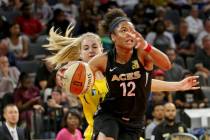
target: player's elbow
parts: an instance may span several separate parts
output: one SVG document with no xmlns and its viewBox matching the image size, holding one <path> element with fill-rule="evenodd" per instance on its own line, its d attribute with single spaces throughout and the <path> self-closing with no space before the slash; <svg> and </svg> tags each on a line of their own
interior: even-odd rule
<svg viewBox="0 0 210 140">
<path fill-rule="evenodd" d="M 164 71 L 170 70 L 172 66 L 172 65 L 169 60 L 168 62 L 166 62 L 162 68 Z"/>
<path fill-rule="evenodd" d="M 172 64 L 169 62 L 167 65 L 166 69 L 169 70 L 172 68 Z"/>
</svg>

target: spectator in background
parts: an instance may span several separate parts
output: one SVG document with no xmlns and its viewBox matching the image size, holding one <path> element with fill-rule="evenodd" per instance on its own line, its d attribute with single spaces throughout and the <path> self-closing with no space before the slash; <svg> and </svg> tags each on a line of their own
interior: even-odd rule
<svg viewBox="0 0 210 140">
<path fill-rule="evenodd" d="M 53 27 L 57 30 L 62 34 L 64 34 L 66 30 L 70 23 L 67 19 L 65 15 L 63 10 L 59 9 L 55 9 L 57 10 L 54 10 L 54 15 L 52 19 L 52 20 L 49 21 L 47 25 L 47 34 L 48 34 L 51 28 L 52 27 Z"/>
<path fill-rule="evenodd" d="M 81 123 L 81 116 L 78 111 L 74 110 L 70 110 L 64 115 L 63 120 L 62 127 L 63 127 L 58 133 L 56 137 L 56 140 L 82 140 L 82 135 L 79 129 L 78 129 Z"/>
<path fill-rule="evenodd" d="M 41 21 L 42 25 L 45 26 L 46 26 L 46 25 L 49 21 L 50 20 L 53 18 L 53 11 L 52 9 L 46 1 L 47 0 L 35 0 L 33 4 L 32 5 L 32 10 L 35 18 Z"/>
<path fill-rule="evenodd" d="M 2 2 L 5 4 L 1 5 L 0 6 L 4 11 L 5 9 L 13 11 L 14 10 L 19 10 L 22 4 L 22 0 L 1 0 L 5 2 Z"/>
<path fill-rule="evenodd" d="M 146 19 L 144 15 L 144 9 L 143 5 L 139 4 L 138 4 L 136 5 L 135 5 L 131 19 L 132 19 L 132 22 L 135 26 L 138 32 L 140 32 L 143 37 L 145 37 L 149 31 L 151 27 L 149 26 L 151 25 L 149 21 L 149 20 Z"/>
<path fill-rule="evenodd" d="M 7 20 L 8 23 L 10 24 L 14 22 L 18 15 L 19 17 L 21 13 L 20 14 L 20 9 L 22 5 L 22 0 L 6 0 L 7 2 L 7 4 L 3 7 L 0 8 L 0 11 L 1 15 L 5 16 Z"/>
<path fill-rule="evenodd" d="M 144 16 L 148 22 L 149 21 L 151 24 L 152 22 L 155 18 L 156 14 L 156 8 L 153 4 L 151 0 L 143 0 L 144 14 Z M 141 0 L 139 0 L 139 4 L 142 3 Z"/>
<path fill-rule="evenodd" d="M 10 67 L 11 66 L 16 66 L 16 60 L 15 55 L 11 52 L 9 50 L 7 42 L 6 43 L 5 39 L 0 39 L 0 56 L 6 56 L 8 59 Z"/>
<path fill-rule="evenodd" d="M 35 86 L 36 86 L 41 90 L 45 90 L 47 88 L 54 88 L 56 84 L 55 83 L 55 79 L 56 71 L 52 69 L 54 68 L 48 63 L 48 62 L 44 61 L 37 70 L 35 80 Z"/>
<path fill-rule="evenodd" d="M 74 25 L 76 25 L 76 21 L 79 16 L 79 13 L 77 5 L 75 5 L 73 0 L 60 0 L 60 2 L 54 5 L 53 8 L 54 10 L 58 9 L 62 9 L 60 10 L 64 11 L 64 13 L 66 17 L 67 20 Z"/>
<path fill-rule="evenodd" d="M 75 34 L 78 35 L 88 32 L 91 32 L 96 33 L 97 29 L 97 26 L 99 22 L 101 19 L 101 13 L 100 15 L 99 10 L 96 4 L 96 1 L 94 0 L 84 0 L 80 2 L 80 19 L 79 19 L 77 24 L 75 28 Z"/>
<path fill-rule="evenodd" d="M 18 17 L 17 16 L 16 22 L 20 25 L 21 29 L 22 32 L 28 36 L 31 40 L 32 41 L 36 41 L 36 40 L 39 36 L 43 30 L 43 27 L 40 21 L 34 17 L 33 13 L 32 12 L 32 5 L 29 1 L 28 3 L 23 3 L 22 7 L 21 5 L 21 9 L 22 15 Z"/>
<path fill-rule="evenodd" d="M 177 122 L 175 121 L 176 115 L 176 108 L 174 104 L 172 103 L 166 103 L 164 106 L 164 114 L 165 120 L 156 127 L 152 133 L 152 135 L 151 140 L 164 140 L 170 137 L 171 134 L 176 133 L 182 133 L 187 132 L 187 130 L 186 126 L 182 123 Z"/>
<path fill-rule="evenodd" d="M 63 94 L 60 88 L 58 87 L 56 87 L 52 90 L 51 97 L 48 97 L 48 107 L 52 108 L 63 109 L 68 108 L 68 106 L 69 106 L 67 101 L 63 101 L 62 98 L 62 94 Z M 65 113 L 65 110 L 64 111 Z"/>
<path fill-rule="evenodd" d="M 203 30 L 203 25 L 202 20 L 198 17 L 199 11 L 197 6 L 196 5 L 192 5 L 190 15 L 185 18 L 187 19 L 185 19 L 188 24 L 189 30 L 189 34 L 190 32 L 193 36 L 194 34 L 194 37 L 197 37 L 199 33 Z"/>
<path fill-rule="evenodd" d="M 39 89 L 33 85 L 33 82 L 32 77 L 31 77 L 27 74 L 26 73 L 22 73 L 20 76 L 18 86 L 14 93 L 14 98 L 16 106 L 17 105 L 20 112 L 20 124 L 27 127 L 28 130 L 31 130 L 32 118 L 32 113 L 34 109 L 38 112 L 42 112 L 43 111 L 43 107 L 41 105 L 41 100 L 40 96 Z"/>
<path fill-rule="evenodd" d="M 19 112 L 17 106 L 13 104 L 9 104 L 5 106 L 3 110 L 3 115 L 5 119 L 5 124 L 4 122 L 0 128 L 0 130 L 1 140 L 26 140 L 25 137 L 25 133 L 23 128 L 17 127 L 17 125 L 19 118 Z"/>
<path fill-rule="evenodd" d="M 184 59 L 185 63 L 185 67 L 186 65 L 186 59 L 187 57 L 191 57 L 194 56 L 195 52 L 195 39 L 193 35 L 188 32 L 188 25 L 186 21 L 185 20 L 181 20 L 179 26 L 178 32 L 174 34 L 174 37 L 176 45 L 177 54 L 181 56 Z"/>
<path fill-rule="evenodd" d="M 202 108 L 207 107 L 208 103 L 208 97 L 207 99 L 201 89 L 199 89 L 197 90 L 180 91 L 176 92 L 174 99 L 175 97 L 175 103 L 177 108 L 183 109 L 188 108 Z M 183 75 L 184 77 L 184 78 L 194 75 L 191 72 L 187 71 L 185 71 Z"/>
<path fill-rule="evenodd" d="M 168 81 L 180 81 L 182 78 L 183 77 L 182 74 L 185 69 L 180 65 L 179 64 L 185 65 L 181 63 L 183 63 L 182 58 L 179 63 L 179 60 L 177 58 L 177 53 L 176 55 L 175 49 L 171 48 L 168 48 L 165 52 L 167 56 L 168 56 L 170 61 L 171 61 L 172 67 L 171 69 L 165 72 L 165 80 Z"/>
<path fill-rule="evenodd" d="M 202 40 L 203 45 L 203 49 L 199 49 L 196 53 L 194 59 L 194 64 L 195 68 L 194 68 L 196 72 L 196 75 L 200 75 L 201 76 L 205 79 L 205 83 L 204 83 L 205 85 L 209 84 L 210 86 L 210 35 L 206 35 Z"/>
<path fill-rule="evenodd" d="M 172 20 L 173 17 L 169 17 L 167 16 L 167 12 L 173 11 L 171 10 L 167 7 L 157 7 L 156 12 L 156 17 L 153 22 L 157 21 L 158 20 L 163 20 L 165 25 L 165 30 L 171 33 L 175 32 L 175 25 L 173 24 L 177 24 L 173 21 L 176 19 Z M 178 22 L 180 21 L 175 21 Z"/>
<path fill-rule="evenodd" d="M 8 33 L 9 24 L 6 19 L 7 18 L 2 15 L 0 15 L 0 32 L 1 30 L 0 35 L 0 39 L 2 39 L 6 37 L 7 37 Z"/>
<path fill-rule="evenodd" d="M 95 16 L 92 15 L 91 10 L 87 9 L 89 10 L 86 10 L 82 13 L 80 14 L 84 16 L 81 16 L 76 26 L 75 27 L 75 33 L 76 35 L 80 35 L 87 32 L 91 32 L 96 33 L 97 27 L 97 23 L 100 21 L 96 21 L 96 20 Z"/>
<path fill-rule="evenodd" d="M 9 92 L 9 93 L 13 93 L 13 92 L 17 85 L 20 73 L 18 69 L 15 67 L 10 67 L 9 65 L 8 58 L 5 56 L 0 56 L 0 98 L 2 98 L 5 94 Z"/>
<path fill-rule="evenodd" d="M 124 10 L 122 11 L 126 11 L 125 12 L 129 17 L 131 15 L 135 5 L 138 4 L 139 0 L 131 0 L 127 1 L 123 0 L 116 0 L 117 4 L 118 6 L 119 4 L 119 8 L 120 7 Z"/>
<path fill-rule="evenodd" d="M 60 126 L 63 115 L 68 112 L 68 109 L 69 105 L 67 100 L 64 101 L 62 97 L 63 92 L 61 90 L 59 87 L 55 87 L 52 91 L 50 96 L 48 96 L 47 104 L 46 109 L 47 116 L 51 117 L 50 118 L 49 121 L 53 122 L 49 124 L 54 124 L 55 124 L 56 127 L 55 127 L 52 125 L 47 129 L 49 129 L 53 132 L 57 133 L 60 129 Z"/>
<path fill-rule="evenodd" d="M 209 35 L 210 35 L 210 18 L 206 18 L 208 19 L 204 20 L 204 30 L 200 32 L 196 40 L 196 43 L 197 47 L 202 48 L 203 48 L 202 38 L 203 40 L 204 36 Z"/>
<path fill-rule="evenodd" d="M 202 9 L 203 14 L 204 12 L 205 18 L 206 18 L 210 17 L 210 2 L 207 2 Z"/>
<path fill-rule="evenodd" d="M 26 59 L 28 56 L 28 52 L 29 42 L 28 38 L 24 35 L 21 35 L 20 26 L 18 23 L 13 23 L 12 25 L 11 23 L 9 30 L 9 34 L 7 38 L 6 37 L 6 41 L 8 45 L 9 51 L 13 52 L 14 53 L 16 58 L 19 59 Z"/>
<path fill-rule="evenodd" d="M 157 20 L 153 25 L 154 31 L 148 33 L 146 37 L 146 40 L 150 43 L 154 45 L 155 47 L 164 52 L 165 52 L 166 49 L 171 47 L 174 48 L 176 47 L 175 44 L 172 34 L 166 31 L 166 28 L 163 20 Z"/>
<path fill-rule="evenodd" d="M 105 52 L 111 50 L 113 47 L 113 43 L 110 37 L 104 30 L 102 27 L 104 23 L 103 22 L 105 21 L 100 21 L 98 25 L 98 31 L 97 31 L 99 36 L 100 36 L 103 48 L 104 53 Z"/>
<path fill-rule="evenodd" d="M 153 117 L 154 117 L 152 122 L 151 122 L 146 126 L 145 133 L 145 138 L 146 140 L 150 140 L 150 139 L 152 135 L 152 133 L 155 127 L 164 120 L 164 108 L 163 104 L 155 104 L 152 109 L 152 113 Z"/>
<path fill-rule="evenodd" d="M 116 1 L 111 1 L 113 0 L 109 1 L 111 0 L 101 0 L 100 3 L 100 5 L 98 7 L 99 12 L 102 16 L 103 15 L 110 9 L 120 7 L 118 6 Z M 105 2 L 102 2 L 103 1 Z"/>
</svg>

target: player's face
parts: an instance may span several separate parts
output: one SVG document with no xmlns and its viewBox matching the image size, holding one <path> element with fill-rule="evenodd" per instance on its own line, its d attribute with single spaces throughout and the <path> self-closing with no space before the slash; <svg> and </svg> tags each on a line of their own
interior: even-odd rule
<svg viewBox="0 0 210 140">
<path fill-rule="evenodd" d="M 173 121 L 175 120 L 176 116 L 176 107 L 172 104 L 169 104 L 165 105 L 165 111 L 164 109 L 165 115 L 165 119 L 172 122 Z"/>
<path fill-rule="evenodd" d="M 88 62 L 90 59 L 99 54 L 101 54 L 103 49 L 102 50 L 102 46 L 101 43 L 98 41 L 99 40 L 93 37 L 88 37 L 84 39 L 81 44 L 81 57 L 82 61 Z"/>
<path fill-rule="evenodd" d="M 16 125 L 19 119 L 19 115 L 18 108 L 15 106 L 8 106 L 5 111 L 4 113 L 4 117 L 8 123 L 15 125 Z"/>
<path fill-rule="evenodd" d="M 132 23 L 127 21 L 123 21 L 125 22 L 121 22 L 115 30 L 113 34 L 112 35 L 112 39 L 117 47 L 127 48 L 129 49 L 133 48 L 136 44 L 136 41 L 135 36 L 133 32 L 135 31 L 135 29 Z"/>
</svg>

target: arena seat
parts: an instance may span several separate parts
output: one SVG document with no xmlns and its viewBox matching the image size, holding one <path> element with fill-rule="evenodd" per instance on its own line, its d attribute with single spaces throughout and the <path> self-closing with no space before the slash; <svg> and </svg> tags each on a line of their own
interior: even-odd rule
<svg viewBox="0 0 210 140">
<path fill-rule="evenodd" d="M 31 73 L 36 73 L 37 69 L 39 65 L 39 61 L 33 60 L 29 60 L 31 61 L 17 61 L 17 65 L 18 69 L 22 72 Z"/>
<path fill-rule="evenodd" d="M 43 42 L 37 42 L 35 43 L 30 43 L 29 46 L 29 56 L 33 58 L 34 59 L 38 59 L 39 60 L 45 57 L 47 53 L 47 51 L 43 46 L 42 48 Z"/>
<path fill-rule="evenodd" d="M 187 69 L 192 70 L 194 66 L 193 64 L 194 58 L 192 57 L 187 57 L 186 59 Z"/>
<path fill-rule="evenodd" d="M 201 89 L 206 97 L 208 98 L 208 105 L 210 108 L 210 86 L 205 86 L 201 87 Z"/>
</svg>

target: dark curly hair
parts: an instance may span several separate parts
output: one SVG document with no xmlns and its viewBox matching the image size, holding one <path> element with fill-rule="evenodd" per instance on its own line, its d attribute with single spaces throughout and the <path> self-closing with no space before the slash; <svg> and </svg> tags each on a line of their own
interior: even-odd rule
<svg viewBox="0 0 210 140">
<path fill-rule="evenodd" d="M 127 17 L 127 16 L 123 10 L 118 8 L 115 8 L 110 10 L 104 15 L 104 19 L 101 25 L 104 30 L 104 31 L 108 33 L 109 29 L 109 26 L 110 24 L 115 18 L 120 17 Z"/>
</svg>

